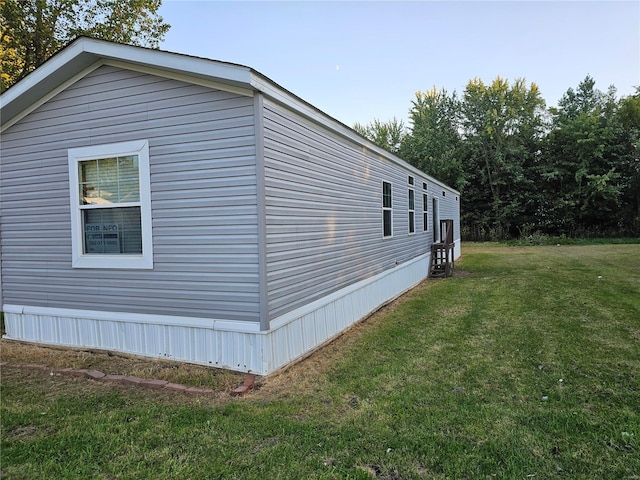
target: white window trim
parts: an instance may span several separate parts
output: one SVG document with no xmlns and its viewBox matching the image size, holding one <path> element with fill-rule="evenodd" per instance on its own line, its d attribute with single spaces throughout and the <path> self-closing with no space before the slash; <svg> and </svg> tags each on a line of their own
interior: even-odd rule
<svg viewBox="0 0 640 480">
<path fill-rule="evenodd" d="M 393 186 L 392 182 L 383 181 L 383 188 L 382 209 L 383 214 L 382 217 L 382 238 L 385 239 L 393 238 L 394 229 L 393 226 Z M 389 184 L 390 188 L 391 202 L 391 207 L 384 207 L 384 185 L 385 183 Z M 385 235 L 384 226 L 384 212 L 389 210 L 390 214 L 390 229 L 391 233 L 387 236 Z"/>
<path fill-rule="evenodd" d="M 72 268 L 130 269 L 153 269 L 153 245 L 151 227 L 151 204 L 149 158 L 149 146 L 147 140 L 134 141 L 68 149 L 68 156 L 70 187 L 70 199 L 72 243 Z M 78 163 L 82 161 L 128 155 L 137 155 L 139 168 L 140 209 L 141 221 L 142 245 L 142 255 L 109 255 L 83 254 L 83 234 L 80 201 L 78 170 Z"/>
</svg>

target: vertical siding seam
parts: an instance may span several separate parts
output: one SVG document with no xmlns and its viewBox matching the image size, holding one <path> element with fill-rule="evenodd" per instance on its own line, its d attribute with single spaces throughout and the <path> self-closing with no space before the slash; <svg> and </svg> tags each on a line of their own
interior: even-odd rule
<svg viewBox="0 0 640 480">
<path fill-rule="evenodd" d="M 267 262 L 266 243 L 267 239 L 266 230 L 266 199 L 264 145 L 264 112 L 263 95 L 257 92 L 254 96 L 254 115 L 255 137 L 255 146 L 256 154 L 255 158 L 256 170 L 256 181 L 258 245 L 258 264 L 259 286 L 259 312 L 260 328 L 263 332 L 270 329 L 270 322 L 268 306 Z"/>
</svg>

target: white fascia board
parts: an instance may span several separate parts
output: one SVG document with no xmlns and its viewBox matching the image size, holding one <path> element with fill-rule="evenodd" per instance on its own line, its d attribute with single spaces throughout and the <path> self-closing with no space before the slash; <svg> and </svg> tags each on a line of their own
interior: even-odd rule
<svg viewBox="0 0 640 480">
<path fill-rule="evenodd" d="M 251 84 L 256 90 L 260 91 L 273 100 L 299 113 L 309 119 L 333 131 L 339 135 L 354 142 L 388 160 L 404 168 L 418 177 L 427 178 L 429 182 L 436 184 L 454 194 L 461 195 L 458 191 L 411 165 L 405 161 L 363 137 L 354 130 L 308 103 L 255 71 L 251 80 Z"/>
<path fill-rule="evenodd" d="M 105 59 L 100 63 L 115 67 L 175 80 L 187 83 L 200 85 L 205 87 L 251 97 L 255 91 L 249 88 L 244 88 L 231 83 L 224 83 L 216 79 L 210 79 L 206 77 L 183 73 L 175 70 L 169 70 L 147 65 L 135 64 L 125 61 L 110 59 Z"/>
<path fill-rule="evenodd" d="M 84 38 L 80 40 L 86 42 L 85 51 L 90 52 L 102 58 L 132 63 L 163 70 L 167 70 L 182 74 L 215 80 L 225 83 L 229 83 L 246 88 L 250 88 L 251 69 L 244 66 L 170 52 L 108 42 L 88 38 Z"/>
<path fill-rule="evenodd" d="M 61 51 L 6 91 L 0 97 L 0 130 L 4 130 L 23 117 L 27 113 L 33 110 L 33 105 L 40 105 L 43 98 L 48 99 L 53 91 L 58 93 L 60 86 L 68 86 L 70 79 L 77 79 L 79 73 L 86 75 L 96 63 L 96 59 L 93 55 L 84 53 L 81 43 L 74 43 Z"/>
<path fill-rule="evenodd" d="M 15 86 L 9 89 L 0 96 L 0 106 L 4 106 L 12 102 L 60 69 L 74 58 L 78 56 L 84 51 L 81 43 L 77 42 L 70 45 L 55 55 L 42 65 L 16 84 Z"/>
<path fill-rule="evenodd" d="M 251 69 L 243 66 L 169 52 L 115 43 L 84 37 L 78 39 L 63 49 L 0 96 L 0 131 L 4 130 L 18 121 L 35 108 L 64 88 L 68 87 L 71 80 L 76 81 L 98 66 L 110 62 L 118 62 L 122 65 L 128 64 L 133 68 L 146 68 L 153 69 L 157 72 L 166 71 L 177 77 L 195 83 L 216 82 L 220 85 L 228 84 L 232 90 L 246 95 L 251 92 Z"/>
</svg>

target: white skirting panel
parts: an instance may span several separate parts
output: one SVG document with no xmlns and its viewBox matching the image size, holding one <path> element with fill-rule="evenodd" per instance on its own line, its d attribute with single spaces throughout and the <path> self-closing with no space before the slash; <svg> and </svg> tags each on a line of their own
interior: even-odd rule
<svg viewBox="0 0 640 480">
<path fill-rule="evenodd" d="M 454 259 L 458 260 L 461 256 L 461 239 L 459 238 L 454 241 L 455 245 L 454 246 Z"/>
<path fill-rule="evenodd" d="M 262 367 L 263 336 L 259 334 L 259 325 L 247 322 L 235 322 L 196 318 L 89 311 L 8 305 L 4 305 L 6 334 L 3 338 L 44 344 L 114 351 L 149 357 L 161 358 L 188 362 L 246 372 L 259 372 Z"/>
<path fill-rule="evenodd" d="M 264 371 L 273 372 L 305 354 L 339 334 L 389 301 L 400 295 L 426 278 L 429 268 L 430 254 L 425 254 L 374 277 L 354 284 L 319 300 L 286 314 L 271 322 L 271 328 L 265 341 Z"/>
<path fill-rule="evenodd" d="M 136 355 L 182 361 L 262 375 L 269 374 L 311 351 L 337 335 L 384 304 L 417 284 L 427 276 L 429 260 L 428 253 L 374 277 L 357 283 L 273 320 L 269 331 L 259 331 L 259 323 L 182 317 L 74 310 L 10 305 L 4 305 L 6 334 L 4 338 L 35 343 L 124 352 Z"/>
</svg>

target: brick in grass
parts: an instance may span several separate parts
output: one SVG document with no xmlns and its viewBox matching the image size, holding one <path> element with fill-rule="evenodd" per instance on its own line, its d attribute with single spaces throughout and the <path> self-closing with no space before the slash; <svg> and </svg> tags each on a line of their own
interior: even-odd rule
<svg viewBox="0 0 640 480">
<path fill-rule="evenodd" d="M 121 383 L 135 385 L 140 385 L 143 381 L 143 379 L 138 377 L 132 376 L 125 376 Z"/>
<path fill-rule="evenodd" d="M 151 380 L 144 379 L 140 384 L 140 385 L 148 388 L 157 389 L 161 389 L 170 382 L 168 382 L 164 380 L 155 379 Z"/>
<path fill-rule="evenodd" d="M 90 370 L 85 373 L 85 377 L 95 380 L 99 380 L 106 376 L 104 373 L 96 370 Z"/>
<path fill-rule="evenodd" d="M 194 387 L 188 387 L 190 388 L 186 388 L 185 392 L 187 393 L 196 394 L 212 394 L 214 391 L 210 389 Z"/>
<path fill-rule="evenodd" d="M 187 388 L 187 387 L 183 385 L 174 383 L 166 383 L 163 388 L 169 390 L 174 391 L 185 392 Z"/>
<path fill-rule="evenodd" d="M 124 383 L 124 378 L 125 380 L 126 376 L 120 375 L 109 374 L 104 377 L 103 376 L 101 380 L 105 382 L 118 383 Z"/>
</svg>

